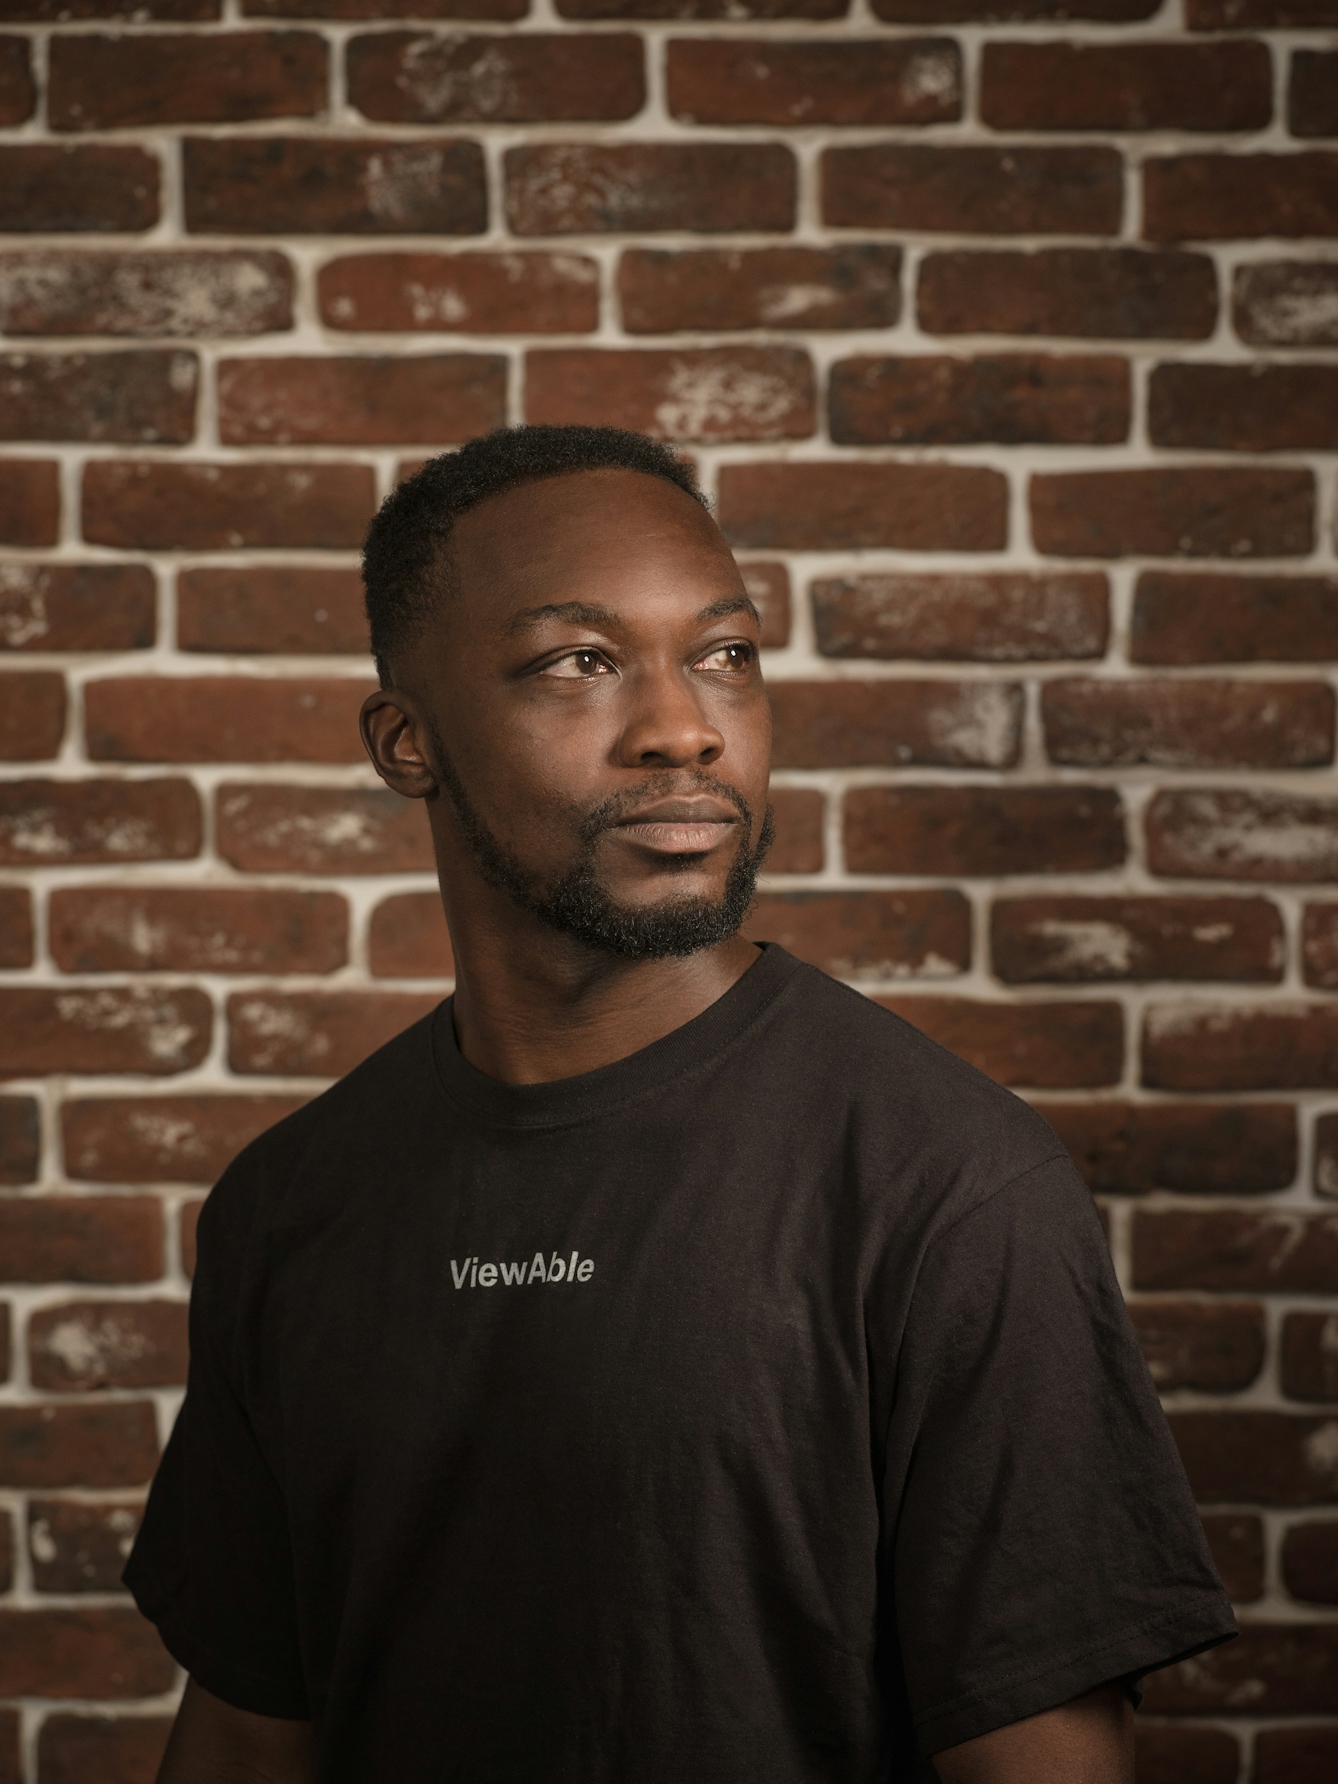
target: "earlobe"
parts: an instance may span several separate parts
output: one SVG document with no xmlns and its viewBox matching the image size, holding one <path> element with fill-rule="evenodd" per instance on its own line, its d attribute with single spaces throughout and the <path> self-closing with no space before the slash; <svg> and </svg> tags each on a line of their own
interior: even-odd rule
<svg viewBox="0 0 1338 1784">
<path fill-rule="evenodd" d="M 436 790 L 436 779 L 420 740 L 422 727 L 412 699 L 397 689 L 379 689 L 365 700 L 360 713 L 360 732 L 368 756 L 381 779 L 394 791 L 407 798 L 425 798 Z"/>
</svg>

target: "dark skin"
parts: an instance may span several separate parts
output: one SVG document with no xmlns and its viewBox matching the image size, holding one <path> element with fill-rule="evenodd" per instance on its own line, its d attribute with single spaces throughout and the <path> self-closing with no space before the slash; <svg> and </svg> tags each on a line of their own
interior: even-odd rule
<svg viewBox="0 0 1338 1784">
<path fill-rule="evenodd" d="M 584 818 L 612 800 L 618 818 L 595 837 L 593 865 L 601 890 L 629 912 L 685 897 L 719 902 L 735 859 L 755 844 L 770 771 L 770 714 L 759 668 L 757 619 L 721 533 L 694 500 L 661 479 L 629 471 L 596 471 L 552 479 L 494 496 L 461 518 L 453 535 L 454 584 L 434 622 L 362 708 L 363 741 L 380 776 L 401 795 L 425 800 L 456 961 L 455 1027 L 463 1055 L 479 1070 L 511 1084 L 542 1082 L 594 1070 L 638 1051 L 703 1012 L 748 970 L 758 950 L 737 935 L 686 957 L 629 961 L 555 930 L 482 872 L 448 789 L 452 769 L 479 820 L 542 893 L 581 859 Z M 942 1784 L 1132 1784 L 1132 1711 L 1122 1691 L 1111 1686 L 935 1755 Z M 310 1784 L 317 1774 L 312 1724 L 267 1718 L 228 1706 L 191 1680 L 159 1776 L 159 1784 Z M 736 795 L 754 812 L 751 832 Z"/>
</svg>

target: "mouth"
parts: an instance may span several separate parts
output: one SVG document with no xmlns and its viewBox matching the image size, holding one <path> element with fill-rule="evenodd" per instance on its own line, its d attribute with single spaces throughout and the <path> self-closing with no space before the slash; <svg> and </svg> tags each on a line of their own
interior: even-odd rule
<svg viewBox="0 0 1338 1784">
<path fill-rule="evenodd" d="M 631 814 L 612 827 L 615 833 L 632 844 L 659 854 L 687 855 L 709 853 L 730 835 L 740 821 L 738 812 L 723 802 L 709 797 L 664 800 Z"/>
</svg>

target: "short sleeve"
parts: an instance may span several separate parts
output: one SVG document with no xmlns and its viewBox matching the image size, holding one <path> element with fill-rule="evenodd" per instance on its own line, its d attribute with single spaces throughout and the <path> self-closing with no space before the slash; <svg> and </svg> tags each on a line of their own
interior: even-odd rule
<svg viewBox="0 0 1338 1784">
<path fill-rule="evenodd" d="M 900 1349 L 885 1455 L 883 1525 L 897 1636 L 918 1746 L 927 1755 L 1063 1703 L 1106 1682 L 1135 1677 L 1231 1637 L 1236 1624 L 1212 1565 L 1189 1487 L 1126 1312 L 1095 1207 L 1067 1158 L 1057 1158 L 1024 1173 L 938 1234 L 923 1257 Z"/>
<path fill-rule="evenodd" d="M 236 1707 L 277 1718 L 306 1719 L 311 1715 L 301 1664 L 291 1553 L 283 1497 L 257 1440 L 229 1367 L 238 1287 L 217 1189 L 201 1215 L 197 1271 L 190 1310 L 191 1355 L 186 1397 L 152 1486 L 141 1529 L 123 1577 L 143 1614 L 156 1624 L 169 1652 L 207 1691 Z"/>
</svg>

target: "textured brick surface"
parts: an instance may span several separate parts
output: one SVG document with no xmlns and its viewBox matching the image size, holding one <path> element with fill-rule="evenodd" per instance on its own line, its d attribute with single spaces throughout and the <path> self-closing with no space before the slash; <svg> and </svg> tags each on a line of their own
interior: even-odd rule
<svg viewBox="0 0 1338 1784">
<path fill-rule="evenodd" d="M 592 330 L 598 323 L 598 265 L 590 257 L 572 254 L 472 252 L 448 254 L 390 252 L 338 257 L 321 268 L 318 284 L 320 312 L 325 325 L 338 330 L 574 333 Z"/>
<path fill-rule="evenodd" d="M 177 124 L 220 124 L 316 115 L 326 108 L 328 50 L 322 37 L 311 32 L 281 31 L 202 36 L 164 34 L 105 36 L 89 32 L 52 39 L 47 106 L 52 129 L 82 131 Z"/>
<path fill-rule="evenodd" d="M 619 258 L 618 289 L 623 325 L 630 333 L 659 333 L 690 329 L 802 328 L 820 330 L 893 326 L 901 314 L 901 250 L 895 244 L 841 244 L 821 249 L 798 247 L 744 249 L 628 250 Z"/>
<path fill-rule="evenodd" d="M 852 872 L 975 875 L 993 876 L 1023 873 L 1085 872 L 1118 866 L 1125 857 L 1124 821 L 1118 794 L 1106 788 L 864 787 L 848 793 L 844 806 L 846 861 Z"/>
<path fill-rule="evenodd" d="M 1338 659 L 1338 578 L 1240 576 L 1218 573 L 1146 572 L 1138 579 L 1131 622 L 1130 658 L 1148 664 L 1183 665 L 1261 661 L 1324 662 Z"/>
<path fill-rule="evenodd" d="M 1012 663 L 1104 655 L 1108 630 L 1108 591 L 1104 575 L 1053 575 L 935 576 L 895 575 L 822 578 L 812 584 L 813 624 L 817 648 L 827 657 L 935 658 L 982 663 Z"/>
<path fill-rule="evenodd" d="M 1136 131 L 1170 129 L 1212 133 L 1259 130 L 1268 124 L 1273 109 L 1270 53 L 1262 43 L 1236 40 L 1217 43 L 1148 43 L 1117 45 L 1006 42 L 986 44 L 982 63 L 981 114 L 987 124 L 1005 130 L 1087 130 Z"/>
<path fill-rule="evenodd" d="M 1240 339 L 1254 345 L 1321 346 L 1338 344 L 1338 266 L 1331 262 L 1264 261 L 1243 266 L 1235 272 L 1232 290 L 1232 320 Z"/>
<path fill-rule="evenodd" d="M 185 569 L 176 580 L 178 648 L 193 652 L 367 655 L 367 640 L 361 577 L 353 570 L 253 564 L 243 567 Z"/>
<path fill-rule="evenodd" d="M 1313 150 L 1307 153 L 1242 155 L 1196 154 L 1148 160 L 1144 170 L 1144 235 L 1151 240 L 1222 240 L 1288 237 L 1330 237 L 1338 235 L 1338 154 Z"/>
<path fill-rule="evenodd" d="M 505 156 L 505 210 L 510 227 L 519 236 L 686 230 L 714 233 L 736 231 L 787 231 L 794 225 L 797 170 L 789 148 L 779 143 L 633 143 L 614 146 L 551 143 L 508 149 Z"/>
<path fill-rule="evenodd" d="M 835 227 L 889 229 L 993 235 L 1026 234 L 1111 235 L 1118 229 L 1123 207 L 1120 157 L 1108 148 L 1011 148 L 878 144 L 827 149 L 823 155 L 823 221 Z"/>
<path fill-rule="evenodd" d="M 1008 983 L 1169 979 L 1279 981 L 1285 964 L 1284 930 L 1279 910 L 1265 899 L 1185 898 L 1089 898 L 1070 896 L 1002 900 L 994 905 L 990 930 L 994 971 Z"/>
<path fill-rule="evenodd" d="M 480 354 L 448 354 L 400 358 L 386 356 L 223 360 L 218 371 L 219 432 L 224 444 L 245 446 L 326 443 L 373 445 L 399 442 L 430 444 L 457 443 L 502 424 L 505 417 L 506 364 L 500 357 Z"/>
<path fill-rule="evenodd" d="M 414 32 L 385 32 L 351 38 L 346 64 L 350 102 L 370 120 L 394 123 L 520 123 L 626 119 L 641 109 L 645 96 L 642 42 L 631 33 L 500 36 L 461 33 L 435 37 Z"/>
<path fill-rule="evenodd" d="M 960 115 L 962 100 L 961 54 L 952 39 L 927 39 L 767 42 L 715 38 L 670 40 L 667 61 L 667 94 L 670 113 L 688 123 L 723 125 L 918 125 L 952 121 Z"/>
<path fill-rule="evenodd" d="M 193 353 L 157 352 L 145 349 L 105 354 L 23 352 L 0 355 L 0 439 L 168 445 L 189 443 L 194 432 L 199 367 Z"/>
<path fill-rule="evenodd" d="M 1055 762 L 1086 767 L 1149 763 L 1168 768 L 1310 768 L 1331 762 L 1334 754 L 1334 694 L 1327 682 L 1200 681 L 1101 680 L 1075 677 L 1048 682 L 1043 695 L 1043 721 L 1047 750 Z"/>
<path fill-rule="evenodd" d="M 1207 255 L 1188 252 L 1056 247 L 1030 251 L 942 251 L 929 254 L 922 263 L 917 290 L 917 312 L 921 326 L 930 334 L 1050 335 L 1084 337 L 1201 339 L 1211 333 L 1217 313 L 1217 271 Z"/>
<path fill-rule="evenodd" d="M 807 354 L 786 346 L 695 350 L 606 352 L 592 349 L 543 349 L 527 354 L 525 365 L 525 420 L 534 423 L 608 425 L 686 441 L 768 440 L 812 435 L 815 425 L 815 391 L 812 367 Z"/>
<path fill-rule="evenodd" d="M 732 545 L 803 550 L 879 548 L 910 550 L 982 551 L 1001 548 L 1007 540 L 1007 489 L 1002 475 L 988 467 L 876 462 L 793 462 L 726 466 L 721 469 L 718 520 Z"/>
<path fill-rule="evenodd" d="M 1116 356 L 1001 355 L 971 359 L 930 356 L 899 358 L 864 357 L 840 361 L 833 367 L 829 389 L 829 425 L 834 441 L 854 445 L 1010 443 L 1014 444 L 1115 444 L 1126 439 L 1132 415 L 1128 365 Z"/>
<path fill-rule="evenodd" d="M 121 251 L 44 248 L 0 252 L 0 327 L 9 335 L 216 336 L 251 335 L 292 326 L 292 272 L 286 257 L 270 250 L 226 251 Z"/>
<path fill-rule="evenodd" d="M 1131 554 L 1228 558 L 1301 556 L 1314 545 L 1314 479 L 1306 469 L 1175 468 L 1037 475 L 1031 483 L 1032 533 L 1041 552 L 1064 556 L 1118 557 Z"/>
</svg>

